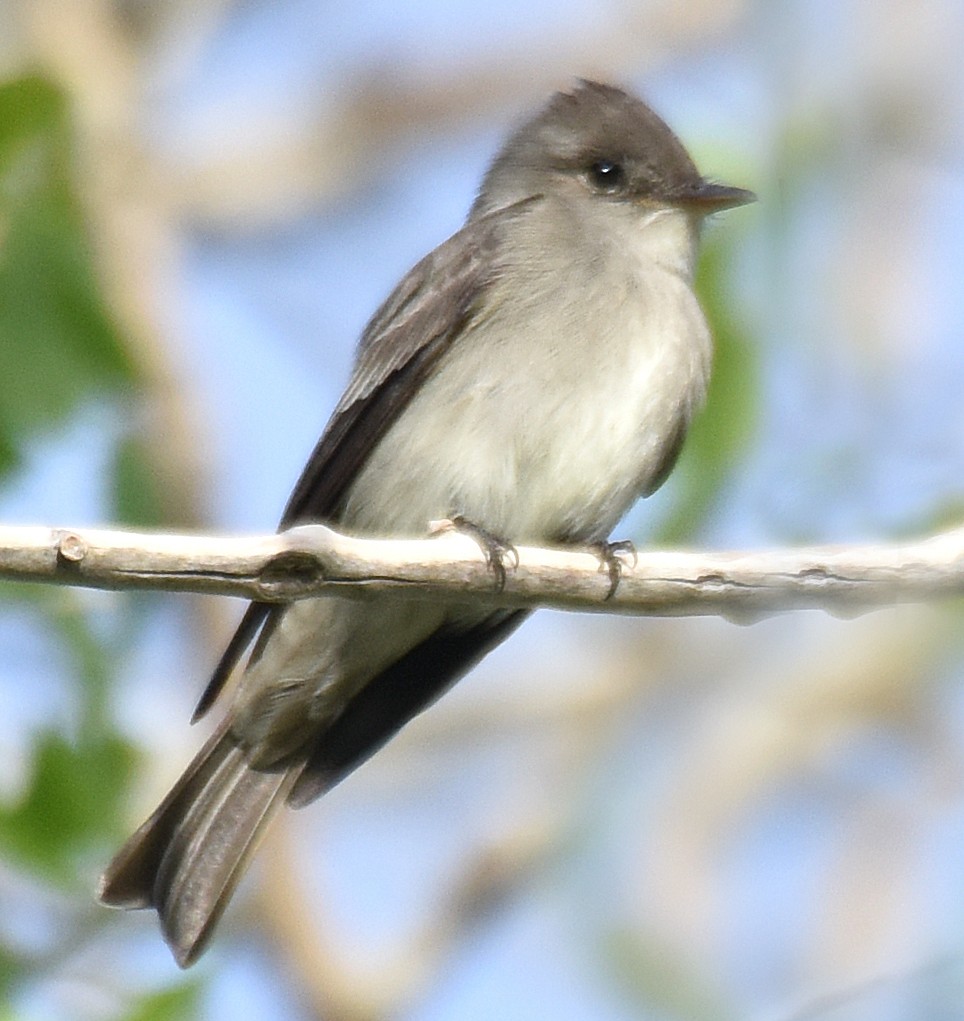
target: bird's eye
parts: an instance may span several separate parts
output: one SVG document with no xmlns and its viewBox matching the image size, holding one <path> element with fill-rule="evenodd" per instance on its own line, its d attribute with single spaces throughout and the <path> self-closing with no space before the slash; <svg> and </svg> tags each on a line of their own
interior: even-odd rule
<svg viewBox="0 0 964 1021">
<path fill-rule="evenodd" d="M 603 159 L 595 161 L 588 169 L 588 180 L 592 187 L 600 192 L 613 193 L 620 190 L 625 185 L 625 172 L 623 166 L 618 162 L 612 160 Z"/>
</svg>

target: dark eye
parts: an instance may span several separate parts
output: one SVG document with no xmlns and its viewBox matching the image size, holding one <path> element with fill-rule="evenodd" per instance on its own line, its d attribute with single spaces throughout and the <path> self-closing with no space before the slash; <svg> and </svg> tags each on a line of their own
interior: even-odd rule
<svg viewBox="0 0 964 1021">
<path fill-rule="evenodd" d="M 625 172 L 623 166 L 618 162 L 612 160 L 603 159 L 595 161 L 588 169 L 588 180 L 592 187 L 601 192 L 612 193 L 620 190 L 625 185 Z"/>
</svg>

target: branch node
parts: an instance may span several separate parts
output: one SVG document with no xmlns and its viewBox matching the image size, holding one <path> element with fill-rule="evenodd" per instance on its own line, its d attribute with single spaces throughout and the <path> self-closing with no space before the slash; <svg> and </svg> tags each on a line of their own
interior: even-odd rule
<svg viewBox="0 0 964 1021">
<path fill-rule="evenodd" d="M 89 551 L 88 543 L 80 536 L 72 532 L 62 532 L 57 542 L 57 558 L 71 564 L 78 564 L 86 557 Z"/>
<path fill-rule="evenodd" d="M 799 572 L 797 576 L 800 583 L 806 585 L 822 585 L 828 582 L 834 577 L 833 573 L 825 566 L 813 566 Z"/>
<path fill-rule="evenodd" d="M 288 596 L 295 598 L 299 594 L 313 588 L 326 577 L 325 572 L 317 557 L 310 553 L 302 551 L 287 550 L 271 558 L 265 566 L 258 579 L 259 585 L 265 596 L 276 599 L 280 596 Z"/>
</svg>

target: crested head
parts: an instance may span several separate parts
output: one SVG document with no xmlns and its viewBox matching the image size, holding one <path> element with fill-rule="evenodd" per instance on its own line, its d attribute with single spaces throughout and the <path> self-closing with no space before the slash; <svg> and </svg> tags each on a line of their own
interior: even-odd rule
<svg viewBox="0 0 964 1021">
<path fill-rule="evenodd" d="M 616 200 L 624 199 L 661 205 L 689 205 L 700 214 L 753 200 L 749 192 L 706 184 L 682 143 L 666 123 L 642 100 L 614 86 L 583 80 L 570 92 L 557 92 L 537 114 L 524 123 L 508 138 L 486 175 L 472 213 L 483 212 L 552 189 L 554 180 L 577 179 L 593 194 Z"/>
</svg>

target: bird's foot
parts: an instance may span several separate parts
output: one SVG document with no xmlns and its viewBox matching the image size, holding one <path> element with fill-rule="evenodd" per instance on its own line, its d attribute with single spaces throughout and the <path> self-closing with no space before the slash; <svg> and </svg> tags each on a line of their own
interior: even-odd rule
<svg viewBox="0 0 964 1021">
<path fill-rule="evenodd" d="M 513 569 L 519 566 L 518 552 L 513 545 L 460 515 L 455 515 L 450 518 L 430 522 L 430 532 L 435 535 L 451 531 L 456 531 L 473 539 L 479 547 L 486 564 L 493 574 L 496 591 L 500 592 L 504 589 L 506 580 L 506 562 L 510 562 Z"/>
<path fill-rule="evenodd" d="M 605 599 L 610 600 L 617 591 L 624 567 L 629 562 L 634 569 L 638 561 L 637 551 L 632 541 L 626 540 L 612 542 L 602 542 L 594 543 L 591 547 L 600 560 L 600 571 L 604 570 L 609 574 L 610 587 Z"/>
</svg>

